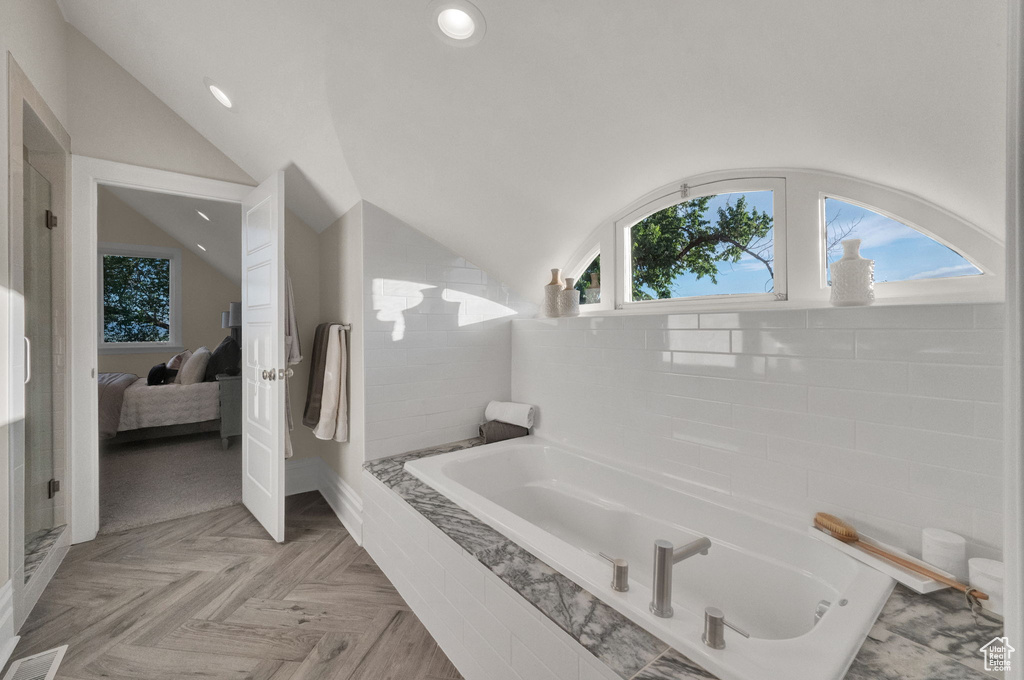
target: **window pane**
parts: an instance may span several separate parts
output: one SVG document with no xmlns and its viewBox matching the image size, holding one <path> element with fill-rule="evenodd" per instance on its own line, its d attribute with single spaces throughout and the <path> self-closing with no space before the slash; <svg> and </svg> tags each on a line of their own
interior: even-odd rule
<svg viewBox="0 0 1024 680">
<path fill-rule="evenodd" d="M 634 225 L 631 231 L 632 249 L 633 301 L 712 295 L 764 293 L 773 292 L 773 191 L 751 191 L 702 197 L 683 202 L 657 212 Z"/>
<path fill-rule="evenodd" d="M 170 342 L 170 259 L 108 255 L 103 256 L 104 342 Z"/>
<path fill-rule="evenodd" d="M 866 208 L 833 198 L 825 198 L 827 264 L 843 257 L 841 241 L 845 239 L 858 239 L 862 240 L 860 252 L 863 257 L 875 260 L 875 282 L 884 282 L 980 275 L 981 271 L 956 252 L 913 228 Z M 826 266 L 827 277 L 830 273 Z"/>
<path fill-rule="evenodd" d="M 601 289 L 600 278 L 600 254 L 598 254 L 589 266 L 581 275 L 575 284 L 575 288 L 581 292 L 580 299 L 581 304 L 595 304 L 600 302 Z"/>
</svg>

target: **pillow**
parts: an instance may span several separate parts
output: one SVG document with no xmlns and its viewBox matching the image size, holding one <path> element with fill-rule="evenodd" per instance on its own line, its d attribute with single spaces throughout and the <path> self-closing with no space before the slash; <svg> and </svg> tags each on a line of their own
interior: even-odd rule
<svg viewBox="0 0 1024 680">
<path fill-rule="evenodd" d="M 209 349 L 204 346 L 197 349 L 185 363 L 179 372 L 177 382 L 186 385 L 202 382 L 205 375 L 205 371 L 211 355 Z"/>
<path fill-rule="evenodd" d="M 239 372 L 241 363 L 241 349 L 237 341 L 232 337 L 228 335 L 212 353 L 206 368 L 204 380 L 208 382 L 216 380 L 216 376 L 223 373 L 234 374 Z"/>
<path fill-rule="evenodd" d="M 171 360 L 167 362 L 167 368 L 175 370 L 178 374 L 170 382 L 180 383 L 180 370 L 192 355 L 191 350 L 186 350 L 174 356 Z"/>
<path fill-rule="evenodd" d="M 147 381 L 147 385 L 151 386 L 163 384 L 166 380 L 167 376 L 167 367 L 165 362 L 152 367 L 148 374 Z"/>
<path fill-rule="evenodd" d="M 180 370 L 184 364 L 192 354 L 191 350 L 186 350 L 173 356 L 170 360 L 166 362 L 166 368 L 176 370 Z"/>
</svg>

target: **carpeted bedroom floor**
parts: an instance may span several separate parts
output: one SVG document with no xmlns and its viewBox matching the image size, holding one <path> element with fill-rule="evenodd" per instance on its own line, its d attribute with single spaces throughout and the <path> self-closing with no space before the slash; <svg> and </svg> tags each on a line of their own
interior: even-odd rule
<svg viewBox="0 0 1024 680">
<path fill-rule="evenodd" d="M 100 466 L 100 534 L 108 534 L 241 503 L 241 442 L 234 437 L 227 452 L 222 449 L 218 433 L 205 433 L 109 446 L 101 445 Z"/>
</svg>

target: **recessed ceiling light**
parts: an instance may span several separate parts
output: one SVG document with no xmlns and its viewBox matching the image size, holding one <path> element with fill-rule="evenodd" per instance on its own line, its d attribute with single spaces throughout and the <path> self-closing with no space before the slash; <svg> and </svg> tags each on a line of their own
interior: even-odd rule
<svg viewBox="0 0 1024 680">
<path fill-rule="evenodd" d="M 214 98 L 225 107 L 229 109 L 233 109 L 233 102 L 221 87 L 220 87 L 209 78 L 204 78 L 204 83 L 207 87 Z"/>
<path fill-rule="evenodd" d="M 197 214 L 203 219 L 206 221 L 210 221 L 210 219 L 206 214 L 199 210 L 196 210 Z"/>
<path fill-rule="evenodd" d="M 486 29 L 486 24 L 482 14 L 478 8 L 467 0 L 436 0 L 428 7 L 434 33 L 444 42 L 453 46 L 467 46 L 475 44 L 481 40 Z"/>
<path fill-rule="evenodd" d="M 471 16 L 463 10 L 456 8 L 448 8 L 439 13 L 437 20 L 439 28 L 448 36 L 457 40 L 464 40 L 470 38 L 473 34 L 475 30 L 475 24 Z"/>
<path fill-rule="evenodd" d="M 207 249 L 202 245 L 198 243 L 197 242 L 197 247 L 201 249 L 201 250 L 205 252 Z"/>
</svg>

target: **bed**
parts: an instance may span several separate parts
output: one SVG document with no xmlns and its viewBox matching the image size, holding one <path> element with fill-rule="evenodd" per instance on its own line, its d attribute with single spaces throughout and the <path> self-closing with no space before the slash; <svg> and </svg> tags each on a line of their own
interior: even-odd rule
<svg viewBox="0 0 1024 680">
<path fill-rule="evenodd" d="M 178 383 L 147 386 L 147 379 L 128 374 L 106 373 L 100 375 L 100 438 L 114 439 L 118 442 L 215 430 L 219 429 L 220 411 L 220 385 L 217 381 L 203 382 L 186 385 Z"/>
</svg>

